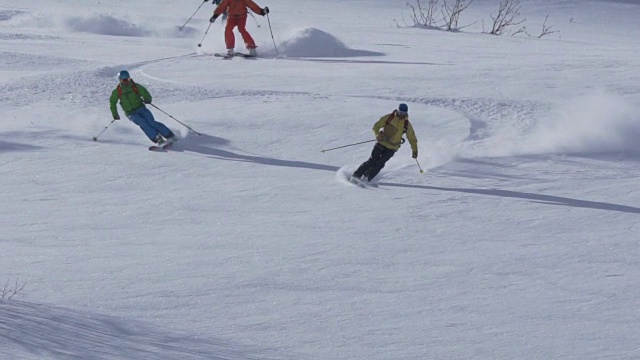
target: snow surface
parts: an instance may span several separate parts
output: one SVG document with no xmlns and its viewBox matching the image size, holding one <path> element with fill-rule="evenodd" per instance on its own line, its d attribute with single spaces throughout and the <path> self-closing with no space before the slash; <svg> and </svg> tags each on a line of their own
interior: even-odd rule
<svg viewBox="0 0 640 360">
<path fill-rule="evenodd" d="M 640 194 L 637 177 L 640 170 L 640 6 L 637 1 L 560 0 L 524 1 L 520 12 L 532 37 L 483 35 L 498 1 L 476 0 L 461 18 L 462 31 L 455 33 L 406 26 L 410 13 L 404 1 L 348 0 L 258 2 L 272 10 L 269 17 L 249 18 L 248 25 L 263 58 L 223 60 L 210 55 L 224 50 L 222 23 L 215 22 L 204 36 L 213 7 L 209 2 L 160 0 L 0 0 L 0 174 L 0 285 L 25 284 L 23 292 L 0 301 L 0 359 L 640 359 Z M 370 190 L 347 185 L 342 179 L 370 155 L 371 143 L 325 152 L 321 150 L 372 139 L 371 125 L 405 101 L 419 140 L 419 169 L 407 143 L 387 164 Z M 112 124 L 107 101 L 120 69 L 126 69 L 154 95 L 154 115 L 180 135 L 181 141 L 168 153 L 148 152 L 149 140 L 126 118 Z M 536 39 L 546 16 L 555 33 Z M 166 113 L 203 134 L 199 137 Z"/>
</svg>

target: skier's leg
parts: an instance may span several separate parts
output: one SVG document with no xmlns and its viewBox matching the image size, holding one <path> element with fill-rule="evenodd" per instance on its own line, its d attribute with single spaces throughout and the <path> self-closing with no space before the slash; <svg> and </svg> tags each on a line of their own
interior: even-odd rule
<svg viewBox="0 0 640 360">
<path fill-rule="evenodd" d="M 127 116 L 132 122 L 140 127 L 148 138 L 152 141 L 155 140 L 159 132 L 155 128 L 149 124 L 147 120 L 142 114 L 141 109 L 136 110 Z"/>
<path fill-rule="evenodd" d="M 237 23 L 238 29 L 242 37 L 247 49 L 254 49 L 257 47 L 254 40 L 246 29 L 246 26 L 247 16 L 245 13 L 245 15 L 239 18 Z"/>
<path fill-rule="evenodd" d="M 365 171 L 367 171 L 370 167 L 370 165 L 374 159 L 370 158 L 369 159 L 361 164 L 358 168 L 351 176 L 358 179 L 361 178 Z"/>
<path fill-rule="evenodd" d="M 383 147 L 383 151 L 380 155 L 372 165 L 369 170 L 364 173 L 364 174 L 370 182 L 381 170 L 385 165 L 388 160 L 395 154 L 395 150 L 388 149 Z"/>
<path fill-rule="evenodd" d="M 368 160 L 361 164 L 359 168 L 353 173 L 353 177 L 358 178 L 362 176 L 368 171 L 369 171 L 372 166 L 380 156 L 384 150 L 383 146 L 377 143 L 374 147 L 371 154 L 370 158 Z"/>
<path fill-rule="evenodd" d="M 151 111 L 145 108 L 139 112 L 140 114 L 145 120 L 148 125 L 155 129 L 157 133 L 160 133 L 163 137 L 168 138 L 175 136 L 173 132 L 166 126 L 163 123 L 156 121 Z"/>
<path fill-rule="evenodd" d="M 229 17 L 226 23 L 225 30 L 225 40 L 226 48 L 229 49 L 234 49 L 235 45 L 235 36 L 233 32 L 234 27 L 237 26 L 237 17 L 233 16 Z"/>
</svg>

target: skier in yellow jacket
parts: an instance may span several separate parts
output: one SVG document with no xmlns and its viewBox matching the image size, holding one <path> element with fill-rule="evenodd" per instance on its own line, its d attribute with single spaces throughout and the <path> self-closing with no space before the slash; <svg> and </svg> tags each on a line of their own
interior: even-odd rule
<svg viewBox="0 0 640 360">
<path fill-rule="evenodd" d="M 368 160 L 361 164 L 359 168 L 352 174 L 352 179 L 360 180 L 364 175 L 369 182 L 375 177 L 400 147 L 404 141 L 403 136 L 406 132 L 407 137 L 412 149 L 412 156 L 414 159 L 418 157 L 418 151 L 417 138 L 408 117 L 408 106 L 402 102 L 399 107 L 390 114 L 382 116 L 374 125 L 372 129 L 377 141 Z"/>
</svg>

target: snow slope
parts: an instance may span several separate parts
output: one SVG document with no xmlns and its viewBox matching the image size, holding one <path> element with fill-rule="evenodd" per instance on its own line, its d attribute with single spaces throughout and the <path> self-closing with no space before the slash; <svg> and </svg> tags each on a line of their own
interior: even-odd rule
<svg viewBox="0 0 640 360">
<path fill-rule="evenodd" d="M 184 29 L 178 30 L 203 2 L 120 0 L 0 0 L 0 110 L 0 187 L 4 204 L 0 211 L 0 281 L 24 283 L 26 288 L 10 300 L 0 300 L 0 359 L 632 359 L 640 356 L 638 321 L 640 191 L 636 189 L 638 166 L 640 55 L 637 45 L 639 4 L 619 1 L 523 1 L 521 12 L 532 35 L 547 17 L 558 32 L 545 37 L 493 36 L 481 33 L 497 6 L 490 0 L 477 0 L 460 21 L 467 26 L 458 34 L 403 25 L 410 12 L 403 2 L 351 0 L 258 2 L 271 8 L 270 16 L 247 19 L 262 58 L 222 60 L 211 55 L 224 50 L 223 25 L 216 21 L 204 36 L 213 7 L 206 2 Z M 407 143 L 387 164 L 370 190 L 346 185 L 341 178 L 369 157 L 372 143 L 325 152 L 321 150 L 372 139 L 371 125 L 405 101 L 420 143 L 419 170 Z M 127 119 L 111 123 L 107 101 L 120 69 L 126 69 L 154 95 L 154 115 L 180 135 L 181 141 L 168 153 L 148 152 L 149 140 Z M 175 118 L 203 135 L 197 136 Z"/>
</svg>

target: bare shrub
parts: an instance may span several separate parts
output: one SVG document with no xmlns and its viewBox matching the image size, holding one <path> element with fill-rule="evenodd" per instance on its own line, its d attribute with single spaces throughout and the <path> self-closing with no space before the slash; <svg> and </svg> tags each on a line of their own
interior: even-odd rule
<svg viewBox="0 0 640 360">
<path fill-rule="evenodd" d="M 521 6 L 520 0 L 500 0 L 499 4 L 499 8 L 496 16 L 491 15 L 492 21 L 493 21 L 492 28 L 489 34 L 497 35 L 501 35 L 507 28 L 519 25 L 526 21 L 526 19 L 519 20 L 517 19 L 520 15 L 519 11 Z M 517 33 L 523 32 L 525 28 L 521 28 Z"/>
<path fill-rule="evenodd" d="M 415 3 L 406 2 L 407 7 L 411 9 L 412 13 L 410 17 L 410 22 L 413 22 L 413 26 L 418 26 L 435 29 L 445 29 L 448 31 L 460 31 L 463 27 L 459 26 L 459 20 L 461 13 L 465 10 L 472 4 L 474 0 L 443 0 L 441 7 L 440 0 L 413 0 Z M 526 21 L 526 18 L 520 19 L 521 0 L 499 0 L 498 5 L 498 11 L 496 15 L 490 14 L 492 21 L 491 30 L 487 33 L 495 35 L 502 35 L 507 33 L 513 36 L 524 34 L 529 37 L 533 37 L 522 24 Z M 560 31 L 552 30 L 552 26 L 547 24 L 549 14 L 545 18 L 540 34 L 534 37 L 540 38 Z M 440 7 L 441 19 L 436 19 L 437 15 L 438 5 Z M 405 26 L 410 26 L 403 15 L 402 20 Z M 395 19 L 394 24 L 399 28 L 403 26 Z M 484 23 L 482 19 L 482 32 L 486 33 Z M 510 29 L 516 27 L 515 31 Z M 473 24 L 464 26 L 465 27 L 473 25 Z"/>
<path fill-rule="evenodd" d="M 469 7 L 473 0 L 451 0 L 454 2 L 450 5 L 447 0 L 444 0 L 444 3 L 441 9 L 445 25 L 446 30 L 450 31 L 454 31 L 459 29 L 458 24 L 460 15 L 463 11 Z"/>
<path fill-rule="evenodd" d="M 525 26 L 523 26 L 517 30 L 511 32 L 510 34 L 511 36 L 515 36 L 521 33 L 527 34 L 528 35 L 527 31 Z"/>
<path fill-rule="evenodd" d="M 23 290 L 26 284 L 27 283 L 22 283 L 21 285 L 17 279 L 16 279 L 14 285 L 13 283 L 12 285 L 8 279 L 4 286 L 0 289 L 0 300 L 4 299 L 11 300 L 12 298 Z"/>
<path fill-rule="evenodd" d="M 537 38 L 541 38 L 544 36 L 554 33 L 558 32 L 559 31 L 553 30 L 554 31 L 551 30 L 552 26 L 551 25 L 547 25 L 547 21 L 549 17 L 549 15 L 548 14 L 545 18 L 544 23 L 543 21 L 542 29 L 541 33 L 537 36 Z"/>
<path fill-rule="evenodd" d="M 426 27 L 433 28 L 437 27 L 437 23 L 435 18 L 437 7 L 439 0 L 426 0 L 428 1 L 424 6 L 422 0 L 415 0 L 416 4 L 415 6 L 407 2 L 407 6 L 411 8 L 412 12 L 412 19 L 415 25 L 420 25 Z"/>
</svg>

